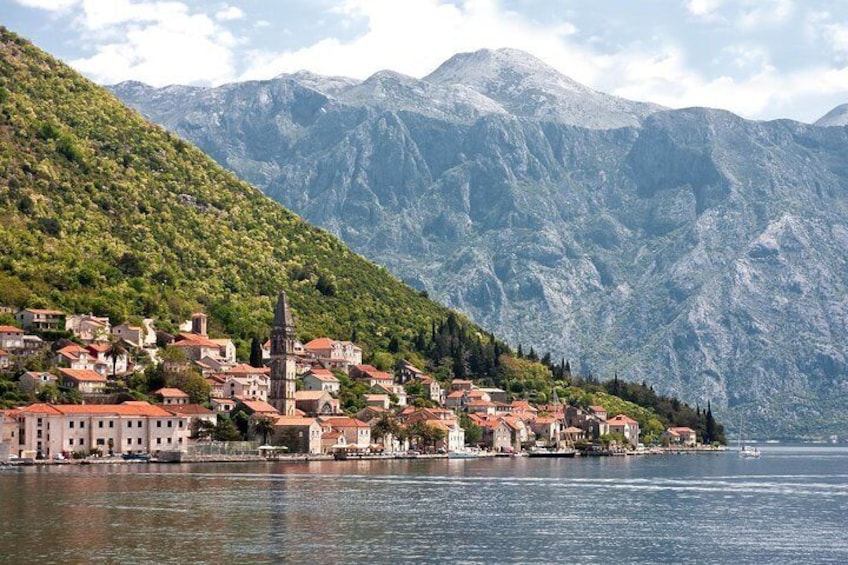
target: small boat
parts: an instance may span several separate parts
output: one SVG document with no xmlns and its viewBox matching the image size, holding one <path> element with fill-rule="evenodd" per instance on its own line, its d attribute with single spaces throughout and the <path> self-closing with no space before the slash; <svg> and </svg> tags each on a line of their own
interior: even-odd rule
<svg viewBox="0 0 848 565">
<path fill-rule="evenodd" d="M 144 462 L 150 461 L 151 457 L 149 454 L 141 453 L 126 453 L 121 456 L 124 461 L 146 461 Z"/>
<path fill-rule="evenodd" d="M 479 453 L 468 451 L 450 451 L 447 455 L 448 459 L 476 459 L 480 457 Z"/>
<path fill-rule="evenodd" d="M 757 447 L 747 445 L 743 445 L 740 449 L 738 453 L 740 458 L 760 458 L 760 452 Z"/>
<path fill-rule="evenodd" d="M 531 458 L 573 458 L 577 455 L 577 451 L 572 448 L 561 448 L 559 449 L 537 449 L 528 451 L 527 456 Z"/>
</svg>

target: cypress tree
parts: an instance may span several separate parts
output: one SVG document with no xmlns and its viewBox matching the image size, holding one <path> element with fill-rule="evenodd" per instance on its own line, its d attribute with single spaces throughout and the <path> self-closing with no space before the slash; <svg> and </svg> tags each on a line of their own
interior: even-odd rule
<svg viewBox="0 0 848 565">
<path fill-rule="evenodd" d="M 258 337 L 254 336 L 251 341 L 250 362 L 251 367 L 260 368 L 263 366 L 262 351 L 261 343 Z"/>
</svg>

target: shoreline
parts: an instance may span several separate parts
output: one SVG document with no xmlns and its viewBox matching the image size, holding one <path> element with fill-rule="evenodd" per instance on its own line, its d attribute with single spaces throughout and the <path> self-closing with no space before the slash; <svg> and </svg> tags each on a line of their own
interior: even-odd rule
<svg viewBox="0 0 848 565">
<path fill-rule="evenodd" d="M 498 458 L 527 458 L 527 452 L 507 453 L 481 452 L 468 457 L 452 458 L 447 454 L 421 454 L 413 455 L 403 452 L 395 454 L 374 454 L 352 455 L 339 459 L 330 454 L 311 455 L 301 454 L 267 457 L 256 454 L 222 455 L 189 455 L 162 459 L 152 458 L 145 460 L 127 460 L 120 457 L 97 457 L 84 459 L 48 460 L 34 460 L 30 459 L 0 462 L 0 468 L 39 467 L 93 465 L 197 464 L 212 463 L 277 463 L 281 462 L 296 463 L 307 463 L 317 461 L 375 461 L 398 460 L 468 460 Z M 605 457 L 630 457 L 709 454 L 725 453 L 730 451 L 725 445 L 720 447 L 670 448 L 656 448 L 643 451 L 578 453 L 573 459 Z"/>
</svg>

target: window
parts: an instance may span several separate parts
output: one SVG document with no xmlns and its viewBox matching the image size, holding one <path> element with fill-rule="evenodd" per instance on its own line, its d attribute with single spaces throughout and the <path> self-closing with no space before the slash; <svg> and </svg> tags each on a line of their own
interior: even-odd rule
<svg viewBox="0 0 848 565">
<path fill-rule="evenodd" d="M 69 428 L 74 428 L 74 424 L 76 424 L 72 421 L 69 421 Z"/>
<path fill-rule="evenodd" d="M 160 440 L 162 440 L 161 436 L 160 438 L 156 438 L 156 441 L 157 445 L 161 445 L 162 441 Z"/>
<path fill-rule="evenodd" d="M 183 421 L 179 421 L 179 427 L 182 428 L 184 427 L 184 423 Z"/>
<path fill-rule="evenodd" d="M 172 428 L 173 426 L 173 422 L 169 420 L 167 423 L 167 427 Z"/>
<path fill-rule="evenodd" d="M 127 422 L 128 426 L 126 427 L 131 428 L 132 426 L 132 422 L 130 421 Z"/>
<path fill-rule="evenodd" d="M 40 430 L 37 430 L 37 438 L 40 439 L 42 438 L 42 430 L 38 429 Z"/>
<path fill-rule="evenodd" d="M 142 444 L 142 438 L 137 438 L 137 444 L 140 445 Z"/>
<path fill-rule="evenodd" d="M 132 440 L 131 438 L 127 438 L 127 445 L 132 445 Z"/>
<path fill-rule="evenodd" d="M 84 438 L 80 438 L 79 441 L 79 445 L 84 445 Z"/>
<path fill-rule="evenodd" d="M 96 440 L 96 444 L 99 445 L 105 445 L 105 441 L 103 438 L 99 438 Z"/>
<path fill-rule="evenodd" d="M 102 428 L 104 427 L 103 423 L 104 425 L 103 421 L 98 421 L 98 428 Z"/>
<path fill-rule="evenodd" d="M 42 424 L 43 419 L 39 417 L 37 420 L 37 425 L 39 426 L 43 425 Z"/>
<path fill-rule="evenodd" d="M 68 443 L 68 445 L 74 445 L 74 441 L 73 438 L 69 438 Z"/>
<path fill-rule="evenodd" d="M 183 439 L 182 438 L 178 438 L 178 443 L 180 443 L 180 445 L 183 441 Z"/>
<path fill-rule="evenodd" d="M 109 421 L 109 428 L 113 428 L 114 427 L 114 423 L 113 421 Z"/>
<path fill-rule="evenodd" d="M 142 422 L 140 419 L 137 423 L 137 427 L 140 428 L 142 427 Z"/>
<path fill-rule="evenodd" d="M 170 444 L 172 443 L 172 438 L 168 437 L 170 438 L 167 438 L 167 443 Z"/>
<path fill-rule="evenodd" d="M 161 428 L 162 426 L 162 422 L 161 420 L 157 420 L 157 428 Z"/>
<path fill-rule="evenodd" d="M 84 421 L 80 421 L 80 426 L 79 426 L 81 429 L 85 427 L 85 423 Z"/>
</svg>

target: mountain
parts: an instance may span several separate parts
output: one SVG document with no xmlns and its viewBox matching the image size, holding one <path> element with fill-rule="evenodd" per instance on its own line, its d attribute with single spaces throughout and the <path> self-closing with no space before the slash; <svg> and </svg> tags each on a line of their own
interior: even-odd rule
<svg viewBox="0 0 848 565">
<path fill-rule="evenodd" d="M 772 437 L 843 433 L 848 421 L 842 405 L 848 398 L 848 272 L 845 251 L 848 240 L 848 128 L 825 128 L 784 120 L 756 123 L 723 111 L 699 108 L 668 110 L 597 93 L 568 79 L 523 53 L 507 50 L 457 55 L 423 80 L 384 71 L 348 87 L 337 80 L 333 91 L 322 91 L 320 81 L 303 82 L 295 75 L 205 89 L 146 89 L 124 84 L 112 88 L 122 99 L 157 122 L 197 144 L 225 166 L 415 286 L 516 343 L 569 358 L 583 373 L 650 383 L 660 390 L 713 408 L 731 424 L 744 416 L 748 433 Z"/>
<path fill-rule="evenodd" d="M 815 122 L 815 125 L 824 127 L 833 126 L 844 126 L 848 125 L 848 104 L 843 104 L 836 107 Z"/>
<path fill-rule="evenodd" d="M 0 28 L 0 245 L 0 304 L 7 306 L 47 306 L 111 316 L 114 322 L 144 315 L 156 317 L 159 328 L 170 329 L 200 308 L 211 315 L 211 329 L 235 336 L 243 345 L 252 335 L 267 335 L 278 291 L 287 290 L 302 338 L 328 334 L 347 340 L 354 331 L 367 349 L 385 348 L 391 336 L 405 336 L 446 318 L 449 312 L 344 246 L 337 238 L 311 226 L 216 164 L 199 150 L 145 120 L 114 97 L 12 33 Z M 192 88 L 174 87 L 160 92 L 163 102 L 169 96 L 194 92 Z M 141 84 L 126 86 L 144 94 L 154 92 Z"/>
</svg>

